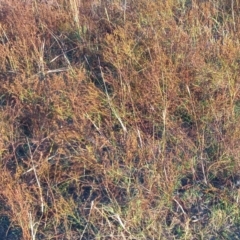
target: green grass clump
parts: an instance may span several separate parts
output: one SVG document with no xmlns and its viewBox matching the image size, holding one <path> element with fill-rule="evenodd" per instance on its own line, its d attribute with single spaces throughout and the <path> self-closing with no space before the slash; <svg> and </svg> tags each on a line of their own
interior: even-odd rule
<svg viewBox="0 0 240 240">
<path fill-rule="evenodd" d="M 0 5 L 0 236 L 5 239 L 240 239 L 239 203 L 240 169 L 239 161 L 240 151 L 240 85 L 239 72 L 240 48 L 239 39 L 240 31 L 239 4 L 236 0 L 206 1 L 142 1 L 76 1 L 72 0 L 30 1 L 4 0 Z"/>
</svg>

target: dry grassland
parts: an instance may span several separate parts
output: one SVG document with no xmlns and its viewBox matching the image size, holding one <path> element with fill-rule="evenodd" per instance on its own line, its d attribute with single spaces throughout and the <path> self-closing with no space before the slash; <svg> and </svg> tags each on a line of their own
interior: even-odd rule
<svg viewBox="0 0 240 240">
<path fill-rule="evenodd" d="M 90 239 L 130 239 L 135 240 L 168 239 L 212 239 L 240 239 L 240 189 L 240 22 L 240 2 L 236 0 L 85 0 L 53 0 L 49 1 L 31 0 L 1 0 L 0 5 L 0 240 L 55 239 L 69 240 Z"/>
</svg>

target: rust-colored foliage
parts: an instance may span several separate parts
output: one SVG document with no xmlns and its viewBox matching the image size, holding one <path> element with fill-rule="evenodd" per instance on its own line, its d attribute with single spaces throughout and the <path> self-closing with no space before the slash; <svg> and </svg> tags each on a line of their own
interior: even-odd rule
<svg viewBox="0 0 240 240">
<path fill-rule="evenodd" d="M 228 236 L 232 239 L 238 238 L 239 210 L 238 206 L 239 198 L 240 108 L 239 49 L 239 2 L 234 0 L 206 1 L 140 0 L 136 1 L 68 0 L 24 0 L 26 1 L 6 0 L 0 2 L 0 231 L 1 239 L 180 239 L 216 238 Z"/>
</svg>

